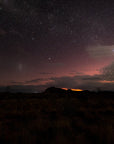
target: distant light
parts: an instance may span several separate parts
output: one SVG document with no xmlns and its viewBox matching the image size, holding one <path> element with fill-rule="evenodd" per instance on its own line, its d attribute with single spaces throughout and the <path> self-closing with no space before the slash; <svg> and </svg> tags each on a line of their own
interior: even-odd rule
<svg viewBox="0 0 114 144">
<path fill-rule="evenodd" d="M 61 88 L 64 90 L 68 90 L 68 88 Z"/>
<path fill-rule="evenodd" d="M 84 91 L 81 89 L 70 89 L 73 91 Z"/>
<path fill-rule="evenodd" d="M 69 90 L 76 91 L 84 91 L 81 89 L 71 89 Z M 68 88 L 61 88 L 64 90 L 68 90 Z"/>
</svg>

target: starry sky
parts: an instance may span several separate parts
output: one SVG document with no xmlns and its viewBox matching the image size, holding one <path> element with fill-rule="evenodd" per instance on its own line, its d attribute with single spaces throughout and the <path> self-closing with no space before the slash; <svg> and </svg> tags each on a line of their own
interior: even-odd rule
<svg viewBox="0 0 114 144">
<path fill-rule="evenodd" d="M 100 88 L 104 90 L 114 90 L 114 2 L 90 0 L 67 0 L 22 0 L 24 1 L 16 0 L 0 0 L 0 89 L 3 89 L 3 87 L 10 86 L 13 90 L 17 91 L 38 92 L 48 87 L 52 86 L 68 88 L 78 88 L 82 89 L 95 90 L 96 88 Z"/>
</svg>

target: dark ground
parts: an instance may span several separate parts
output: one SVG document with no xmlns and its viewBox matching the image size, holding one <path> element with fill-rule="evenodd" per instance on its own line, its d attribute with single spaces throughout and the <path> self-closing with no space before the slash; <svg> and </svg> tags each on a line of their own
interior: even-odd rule
<svg viewBox="0 0 114 144">
<path fill-rule="evenodd" d="M 4 143 L 11 144 L 48 144 L 114 144 L 114 92 L 87 92 L 89 91 L 77 92 L 67 91 L 51 88 L 53 89 L 47 89 L 44 93 L 38 94 L 21 94 L 1 93 L 0 96 L 0 144 L 6 144 Z"/>
</svg>

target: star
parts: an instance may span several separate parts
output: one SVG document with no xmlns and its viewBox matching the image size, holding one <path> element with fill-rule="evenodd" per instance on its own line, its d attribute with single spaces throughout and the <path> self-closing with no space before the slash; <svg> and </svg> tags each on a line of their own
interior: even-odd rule
<svg viewBox="0 0 114 144">
<path fill-rule="evenodd" d="M 48 61 L 49 63 L 53 63 L 53 58 L 52 57 L 48 57 Z"/>
<path fill-rule="evenodd" d="M 32 40 L 35 40 L 34 36 L 33 38 L 32 36 Z"/>
<path fill-rule="evenodd" d="M 50 61 L 53 59 L 50 57 L 47 59 Z"/>
</svg>

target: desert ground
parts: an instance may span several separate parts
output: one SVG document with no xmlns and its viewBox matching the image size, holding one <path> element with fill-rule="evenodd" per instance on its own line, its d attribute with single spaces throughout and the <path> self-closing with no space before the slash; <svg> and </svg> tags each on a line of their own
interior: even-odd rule
<svg viewBox="0 0 114 144">
<path fill-rule="evenodd" d="M 90 91 L 75 92 L 62 90 L 58 88 L 48 88 L 45 92 L 37 94 L 9 93 L 1 93 L 0 96 L 0 144 L 59 144 L 114 144 L 114 92 L 88 92 Z"/>
</svg>

